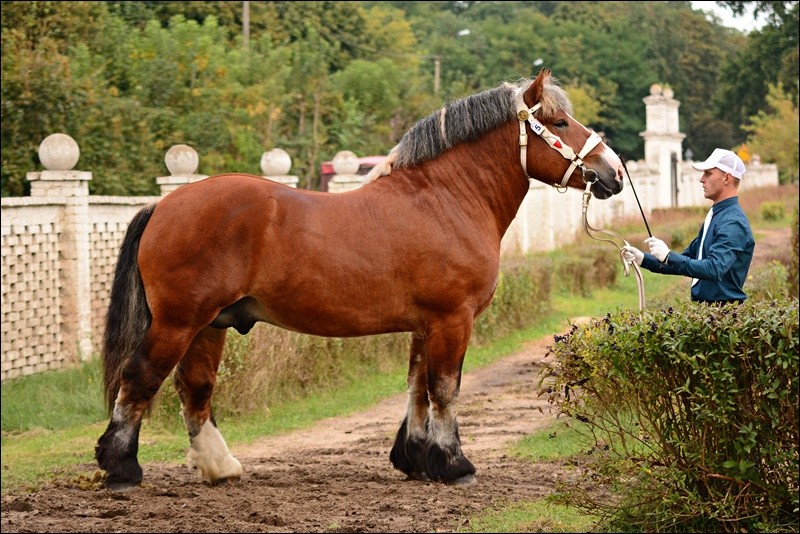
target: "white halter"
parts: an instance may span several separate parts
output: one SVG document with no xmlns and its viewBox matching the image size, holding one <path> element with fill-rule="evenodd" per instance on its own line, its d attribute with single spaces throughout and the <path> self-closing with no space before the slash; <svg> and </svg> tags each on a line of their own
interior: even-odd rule
<svg viewBox="0 0 800 534">
<path fill-rule="evenodd" d="M 570 165 L 564 175 L 560 185 L 553 185 L 561 192 L 566 191 L 566 185 L 573 171 L 579 167 L 585 175 L 587 171 L 583 164 L 583 158 L 603 140 L 593 130 L 590 136 L 586 141 L 583 147 L 577 155 L 571 147 L 562 142 L 560 138 L 549 130 L 538 120 L 534 117 L 534 113 L 542 106 L 538 103 L 529 109 L 523 99 L 524 88 L 519 88 L 515 95 L 515 101 L 520 128 L 519 142 L 520 146 L 520 162 L 527 178 L 531 178 L 527 171 L 526 153 L 528 137 L 526 132 L 525 121 L 529 123 L 533 132 L 543 138 L 551 148 L 558 151 L 565 159 L 570 160 Z"/>
</svg>

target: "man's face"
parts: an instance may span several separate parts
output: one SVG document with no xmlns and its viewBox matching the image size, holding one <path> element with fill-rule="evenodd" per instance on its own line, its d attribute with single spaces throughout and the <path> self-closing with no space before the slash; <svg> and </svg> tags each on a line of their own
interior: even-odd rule
<svg viewBox="0 0 800 534">
<path fill-rule="evenodd" d="M 723 171 L 717 168 L 714 168 L 704 171 L 699 181 L 703 184 L 704 197 L 713 201 L 717 200 L 733 178 Z"/>
</svg>

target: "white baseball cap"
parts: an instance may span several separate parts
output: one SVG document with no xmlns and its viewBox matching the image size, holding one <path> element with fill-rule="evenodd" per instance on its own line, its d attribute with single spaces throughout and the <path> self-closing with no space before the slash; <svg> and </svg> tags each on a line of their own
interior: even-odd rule
<svg viewBox="0 0 800 534">
<path fill-rule="evenodd" d="M 696 170 L 703 171 L 713 168 L 717 168 L 732 175 L 740 180 L 746 171 L 744 164 L 740 157 L 731 151 L 719 148 L 716 148 L 705 162 L 692 163 L 692 167 Z"/>
</svg>

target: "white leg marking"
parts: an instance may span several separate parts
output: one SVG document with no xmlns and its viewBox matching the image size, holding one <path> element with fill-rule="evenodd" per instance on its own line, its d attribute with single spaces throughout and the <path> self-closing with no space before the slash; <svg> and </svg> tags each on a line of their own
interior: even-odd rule
<svg viewBox="0 0 800 534">
<path fill-rule="evenodd" d="M 243 473 L 243 469 L 239 461 L 230 453 L 226 443 L 220 432 L 208 419 L 201 428 L 199 433 L 193 440 L 187 456 L 187 463 L 191 469 L 197 469 L 198 476 L 204 480 L 213 483 L 226 479 L 239 478 Z"/>
<path fill-rule="evenodd" d="M 133 435 L 135 427 L 130 407 L 123 407 L 120 403 L 120 395 L 118 395 L 112 414 L 112 422 L 117 425 L 117 429 L 113 436 L 112 447 L 116 449 L 122 449 L 127 447 L 133 439 Z"/>
</svg>

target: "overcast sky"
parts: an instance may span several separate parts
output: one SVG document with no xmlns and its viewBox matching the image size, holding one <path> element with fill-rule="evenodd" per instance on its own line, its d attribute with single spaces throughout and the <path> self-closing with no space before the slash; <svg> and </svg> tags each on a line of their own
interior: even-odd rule
<svg viewBox="0 0 800 534">
<path fill-rule="evenodd" d="M 765 22 L 762 14 L 757 21 L 751 13 L 753 9 L 748 6 L 745 9 L 745 15 L 735 17 L 729 8 L 719 6 L 716 1 L 692 1 L 691 3 L 694 9 L 698 9 L 716 14 L 720 19 L 723 25 L 741 30 L 748 33 L 753 30 L 762 28 Z"/>
</svg>

